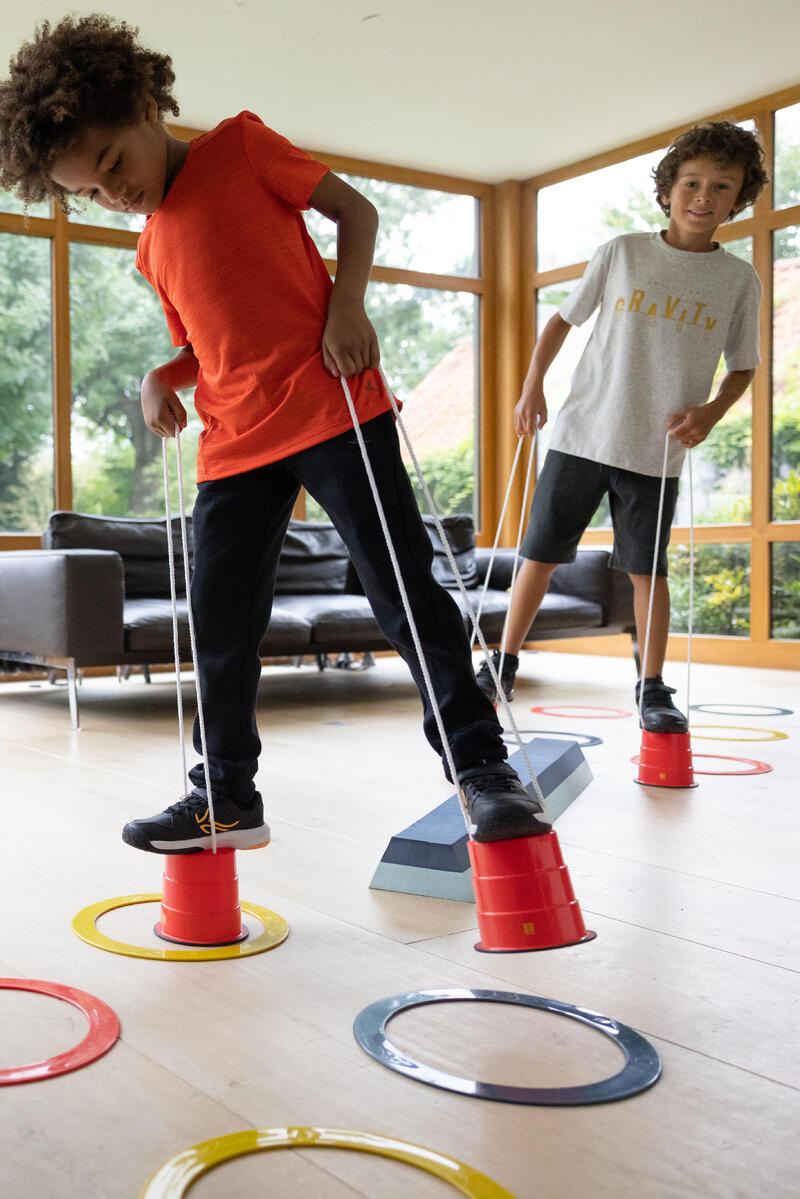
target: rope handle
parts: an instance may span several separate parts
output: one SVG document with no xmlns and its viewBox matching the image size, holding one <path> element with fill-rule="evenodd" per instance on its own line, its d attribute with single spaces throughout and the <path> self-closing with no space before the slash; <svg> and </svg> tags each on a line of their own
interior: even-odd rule
<svg viewBox="0 0 800 1199">
<path fill-rule="evenodd" d="M 181 430 L 176 422 L 175 429 L 176 461 L 178 488 L 182 554 L 183 559 L 189 632 L 197 702 L 197 709 L 211 833 L 211 852 L 217 854 L 216 826 L 206 739 L 204 714 L 198 666 L 194 620 L 191 600 L 190 573 L 181 444 Z M 162 441 L 162 448 L 171 604 L 172 610 L 173 645 L 176 674 L 176 685 L 181 766 L 181 781 L 184 795 L 190 793 L 186 762 L 183 705 L 180 672 L 175 554 L 172 538 L 172 527 L 167 442 L 166 436 Z"/>
<path fill-rule="evenodd" d="M 473 630 L 477 635 L 496 687 L 505 718 L 508 722 L 519 747 L 538 800 L 544 806 L 544 797 L 512 713 L 502 689 L 483 634 L 477 621 L 471 598 L 468 594 L 445 533 L 438 513 L 401 416 L 395 399 L 382 366 L 380 374 L 395 417 L 409 453 L 418 479 L 466 610 L 472 621 Z M 426 685 L 445 751 L 449 756 L 449 746 L 443 735 L 443 726 L 438 704 L 426 677 Z M 347 383 L 342 380 L 351 417 L 358 434 L 357 418 Z M 383 518 L 384 534 L 400 586 L 399 572 L 388 532 Z M 427 676 L 427 670 L 421 648 L 414 639 L 423 675 Z M 363 438 L 359 437 L 359 442 L 368 472 L 371 476 Z M 406 613 L 414 636 L 415 628 L 409 606 L 406 606 Z M 454 782 L 457 786 L 457 778 L 448 755 L 448 762 Z M 373 485 L 373 495 L 377 494 Z M 376 495 L 376 502 L 381 503 Z M 375 482 L 372 476 L 371 485 Z"/>
<path fill-rule="evenodd" d="M 665 436 L 656 531 L 648 606 L 644 648 L 641 663 L 638 711 L 640 724 L 642 720 L 645 675 L 650 638 L 651 623 L 660 536 L 663 513 L 670 434 L 668 430 Z M 694 609 L 694 519 L 692 457 L 691 446 L 688 450 L 689 478 L 690 532 L 689 601 L 689 622 L 687 644 L 687 670 L 686 693 L 687 723 L 690 709 L 690 695 L 692 648 Z"/>
</svg>

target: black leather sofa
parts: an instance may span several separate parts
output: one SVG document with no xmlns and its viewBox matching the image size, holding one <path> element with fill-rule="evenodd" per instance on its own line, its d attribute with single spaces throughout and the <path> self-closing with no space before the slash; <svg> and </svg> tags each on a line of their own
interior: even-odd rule
<svg viewBox="0 0 800 1199">
<path fill-rule="evenodd" d="M 122 519 L 59 511 L 50 514 L 40 550 L 0 552 L 0 668 L 65 670 L 73 725 L 78 728 L 77 677 L 85 667 L 115 667 L 120 670 L 174 662 L 166 521 Z M 331 524 L 291 521 L 281 555 L 272 614 L 260 651 L 263 659 L 314 656 L 322 666 L 330 655 L 366 654 L 390 648 L 379 629 L 342 540 Z M 530 631 L 529 640 L 633 632 L 632 590 L 627 576 L 608 567 L 609 550 L 597 548 L 580 549 L 576 563 L 557 567 L 548 593 Z M 444 518 L 443 527 L 473 605 L 477 609 L 491 553 L 475 546 L 472 517 L 459 515 Z M 514 550 L 503 548 L 497 552 L 482 607 L 480 626 L 489 645 L 501 638 L 513 567 Z M 442 584 L 452 590 L 470 628 L 470 620 L 431 517 L 424 517 L 435 550 L 434 571 Z M 180 659 L 191 661 L 185 597 L 178 600 Z M 179 596 L 184 589 L 180 529 L 176 517 L 171 528 L 176 555 Z M 189 553 L 191 562 L 191 523 L 189 519 Z"/>
</svg>

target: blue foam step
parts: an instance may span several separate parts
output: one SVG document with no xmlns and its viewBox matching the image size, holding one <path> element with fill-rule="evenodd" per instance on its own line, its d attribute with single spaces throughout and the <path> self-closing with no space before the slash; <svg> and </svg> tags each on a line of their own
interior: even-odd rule
<svg viewBox="0 0 800 1199">
<path fill-rule="evenodd" d="M 467 847 L 468 839 L 459 796 L 454 794 L 426 815 L 392 837 L 370 883 L 370 888 L 474 902 L 470 862 Z M 558 739 L 537 737 L 526 744 L 525 749 L 543 795 L 548 819 L 552 824 L 592 780 L 591 771 L 577 742 Z M 522 751 L 518 749 L 508 760 L 532 796 L 535 792 Z"/>
</svg>

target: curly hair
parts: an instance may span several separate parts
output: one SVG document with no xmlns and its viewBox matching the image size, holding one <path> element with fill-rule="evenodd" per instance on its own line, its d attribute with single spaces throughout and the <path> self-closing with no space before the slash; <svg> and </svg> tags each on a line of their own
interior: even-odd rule
<svg viewBox="0 0 800 1199">
<path fill-rule="evenodd" d="M 178 116 L 179 108 L 171 92 L 175 77 L 170 57 L 147 49 L 138 43 L 138 28 L 97 13 L 83 17 L 66 17 L 53 27 L 47 20 L 36 28 L 33 40 L 24 44 L 10 64 L 10 77 L 0 82 L 0 184 L 28 204 L 54 197 L 64 212 L 69 210 L 69 194 L 49 176 L 55 160 L 74 146 L 85 129 L 93 125 L 120 129 L 134 124 L 142 117 L 147 97 L 153 97 L 160 117 L 168 112 Z"/>
<path fill-rule="evenodd" d="M 696 125 L 678 137 L 653 172 L 656 197 L 659 205 L 666 215 L 670 216 L 670 206 L 661 199 L 671 192 L 681 166 L 686 162 L 699 157 L 709 158 L 725 166 L 742 166 L 744 174 L 743 183 L 728 221 L 737 212 L 754 202 L 768 181 L 763 148 L 755 134 L 725 120 Z"/>
</svg>

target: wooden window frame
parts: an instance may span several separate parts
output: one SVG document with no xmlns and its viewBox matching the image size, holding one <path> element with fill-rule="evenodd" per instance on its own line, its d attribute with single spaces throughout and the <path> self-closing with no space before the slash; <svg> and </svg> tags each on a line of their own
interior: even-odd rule
<svg viewBox="0 0 800 1199">
<path fill-rule="evenodd" d="M 800 205 L 779 209 L 773 207 L 772 177 L 749 217 L 721 227 L 716 234 L 721 242 L 753 237 L 753 263 L 763 285 L 760 331 L 761 362 L 752 383 L 752 409 L 751 520 L 744 524 L 695 526 L 695 544 L 748 543 L 750 547 L 751 591 L 750 632 L 749 638 L 695 635 L 691 656 L 701 662 L 800 669 L 800 646 L 797 641 L 776 639 L 770 636 L 771 592 L 771 547 L 775 542 L 800 542 L 800 521 L 771 521 L 772 485 L 772 418 L 773 232 L 790 225 L 800 225 Z M 524 183 L 524 278 L 522 298 L 525 334 L 525 358 L 529 358 L 535 342 L 537 292 L 544 287 L 581 277 L 588 263 L 580 262 L 541 272 L 536 269 L 536 207 L 539 190 L 668 146 L 690 122 L 529 179 Z M 753 120 L 763 142 L 771 177 L 774 155 L 774 112 L 800 102 L 800 86 L 795 86 L 696 120 Z M 574 652 L 610 653 L 609 638 L 575 641 Z M 687 652 L 687 635 L 670 634 L 668 658 L 684 660 Z M 608 530 L 587 530 L 581 544 L 609 544 Z M 688 544 L 689 528 L 675 527 L 671 534 L 670 544 Z M 620 640 L 615 652 L 629 654 L 629 647 Z"/>
</svg>

